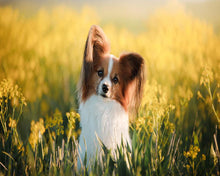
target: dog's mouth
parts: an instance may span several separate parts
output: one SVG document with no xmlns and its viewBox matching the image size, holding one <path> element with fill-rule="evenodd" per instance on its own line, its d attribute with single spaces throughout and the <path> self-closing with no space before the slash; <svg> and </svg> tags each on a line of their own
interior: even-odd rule
<svg viewBox="0 0 220 176">
<path fill-rule="evenodd" d="M 99 94 L 104 98 L 110 98 L 105 94 Z"/>
</svg>

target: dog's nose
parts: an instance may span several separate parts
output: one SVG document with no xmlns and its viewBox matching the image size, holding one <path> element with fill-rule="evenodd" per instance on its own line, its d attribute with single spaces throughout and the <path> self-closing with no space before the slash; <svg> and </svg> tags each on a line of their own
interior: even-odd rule
<svg viewBox="0 0 220 176">
<path fill-rule="evenodd" d="M 103 92 L 106 93 L 107 93 L 109 89 L 108 86 L 109 85 L 103 84 L 102 87 Z"/>
</svg>

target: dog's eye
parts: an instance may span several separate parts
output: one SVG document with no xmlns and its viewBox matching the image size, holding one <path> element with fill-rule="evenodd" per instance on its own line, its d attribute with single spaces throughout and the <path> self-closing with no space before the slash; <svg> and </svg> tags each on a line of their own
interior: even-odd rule
<svg viewBox="0 0 220 176">
<path fill-rule="evenodd" d="M 115 76 L 113 79 L 113 83 L 116 84 L 118 83 L 118 78 Z"/>
<path fill-rule="evenodd" d="M 102 71 L 104 70 L 99 70 L 97 73 L 99 77 L 103 77 L 104 72 Z"/>
</svg>

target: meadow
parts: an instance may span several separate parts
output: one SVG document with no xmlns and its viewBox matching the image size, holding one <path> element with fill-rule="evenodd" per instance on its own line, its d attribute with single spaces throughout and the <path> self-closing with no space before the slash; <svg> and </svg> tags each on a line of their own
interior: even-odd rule
<svg viewBox="0 0 220 176">
<path fill-rule="evenodd" d="M 145 29 L 136 33 L 107 22 L 102 25 L 99 17 L 92 8 L 84 7 L 79 13 L 65 6 L 58 6 L 49 10 L 41 9 L 35 14 L 27 16 L 17 9 L 9 7 L 0 7 L 0 144 L 0 175 L 152 175 L 219 175 L 220 161 L 219 145 L 220 141 L 220 32 L 214 32 L 212 25 L 198 19 L 182 10 L 171 12 L 162 9 L 158 11 L 145 22 Z M 117 148 L 117 159 L 112 158 L 109 151 L 102 145 L 105 154 L 101 165 L 95 157 L 91 162 L 91 167 L 86 166 L 77 171 L 77 140 L 80 134 L 80 117 L 77 111 L 78 105 L 76 88 L 80 73 L 84 47 L 89 28 L 93 24 L 100 24 L 111 42 L 111 53 L 117 56 L 124 51 L 133 51 L 141 54 L 145 60 L 147 72 L 147 76 L 142 103 L 135 118 L 130 121 L 130 133 L 132 137 L 132 151 L 123 144 Z"/>
</svg>

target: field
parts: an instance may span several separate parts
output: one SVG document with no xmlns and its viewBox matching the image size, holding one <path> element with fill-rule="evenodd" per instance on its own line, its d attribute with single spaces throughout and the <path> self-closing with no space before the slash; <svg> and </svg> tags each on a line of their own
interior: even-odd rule
<svg viewBox="0 0 220 176">
<path fill-rule="evenodd" d="M 144 22 L 144 29 L 136 33 L 109 23 L 101 24 L 98 16 L 92 8 L 84 7 L 79 13 L 65 6 L 58 6 L 48 11 L 42 9 L 31 16 L 27 16 L 18 10 L 11 7 L 0 7 L 0 144 L 0 175 L 152 175 L 219 175 L 220 163 L 220 42 L 219 31 L 214 31 L 211 25 L 188 14 L 183 10 L 171 12 L 161 9 Z M 147 72 L 147 80 L 145 86 L 143 99 L 136 117 L 130 121 L 130 133 L 132 137 L 132 152 L 122 144 L 117 150 L 117 160 L 112 158 L 109 151 L 103 146 L 104 153 L 103 158 L 103 163 L 99 163 L 95 157 L 91 162 L 91 167 L 86 166 L 77 171 L 77 140 L 80 134 L 80 117 L 77 111 L 78 105 L 76 88 L 80 73 L 84 47 L 89 28 L 93 24 L 100 24 L 103 28 L 111 43 L 111 53 L 117 56 L 124 51 L 133 51 L 141 54 L 145 60 Z"/>
</svg>

